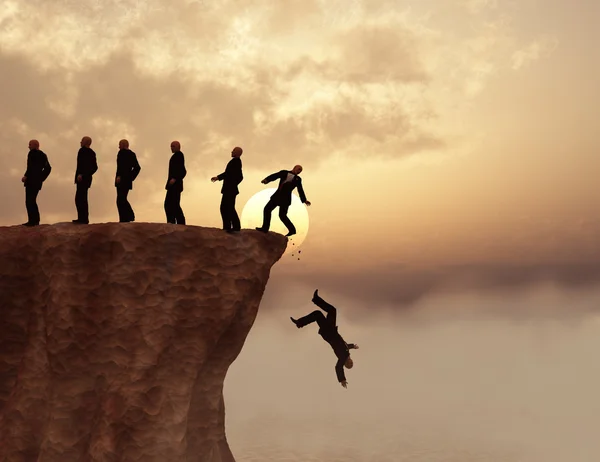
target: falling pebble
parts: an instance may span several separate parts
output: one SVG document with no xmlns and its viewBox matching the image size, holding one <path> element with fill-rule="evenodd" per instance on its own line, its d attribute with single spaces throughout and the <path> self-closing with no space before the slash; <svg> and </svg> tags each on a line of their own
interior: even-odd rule
<svg viewBox="0 0 600 462">
<path fill-rule="evenodd" d="M 301 251 L 301 250 L 299 250 L 298 252 L 300 255 Z"/>
<path fill-rule="evenodd" d="M 292 256 L 295 256 L 293 253 Z"/>
<path fill-rule="evenodd" d="M 295 243 L 292 244 L 295 245 Z"/>
<path fill-rule="evenodd" d="M 297 259 L 300 260 L 300 258 Z"/>
</svg>

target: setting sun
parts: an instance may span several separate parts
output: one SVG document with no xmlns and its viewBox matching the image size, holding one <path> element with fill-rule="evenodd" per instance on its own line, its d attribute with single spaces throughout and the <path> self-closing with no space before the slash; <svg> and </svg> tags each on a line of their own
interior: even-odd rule
<svg viewBox="0 0 600 462">
<path fill-rule="evenodd" d="M 309 227 L 309 217 L 307 209 L 296 194 L 292 194 L 292 203 L 288 211 L 288 216 L 297 228 L 297 235 L 290 237 L 286 253 L 290 253 L 298 249 L 306 239 Z M 263 215 L 263 209 L 277 188 L 269 188 L 261 191 L 252 196 L 247 202 L 244 207 L 241 216 L 241 220 L 242 228 L 246 228 L 253 229 L 262 225 Z M 279 210 L 277 207 L 272 214 L 271 226 L 270 231 L 276 232 L 284 235 L 288 232 L 286 228 L 278 217 Z"/>
</svg>

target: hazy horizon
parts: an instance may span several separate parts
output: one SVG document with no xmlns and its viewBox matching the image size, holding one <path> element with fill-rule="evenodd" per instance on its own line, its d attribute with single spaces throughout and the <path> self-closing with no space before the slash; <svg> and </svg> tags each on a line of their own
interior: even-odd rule
<svg viewBox="0 0 600 462">
<path fill-rule="evenodd" d="M 402 460 L 436 462 L 564 462 L 592 462 L 600 456 L 600 444 L 594 433 L 600 422 L 597 392 L 600 382 L 600 372 L 595 366 L 600 334 L 600 289 L 568 291 L 546 284 L 518 291 L 512 295 L 469 293 L 441 297 L 431 296 L 416 303 L 410 311 L 378 310 L 347 298 L 332 296 L 324 287 L 319 293 L 338 307 L 340 332 L 348 342 L 357 342 L 361 348 L 352 352 L 355 366 L 346 373 L 349 388 L 345 390 L 335 381 L 335 358 L 329 346 L 320 338 L 314 325 L 298 330 L 288 318 L 312 311 L 309 285 L 299 288 L 284 299 L 285 304 L 263 306 L 240 355 L 230 368 L 225 382 L 226 436 L 238 462 L 312 461 L 393 462 Z M 266 299 L 276 287 L 267 287 Z"/>
</svg>

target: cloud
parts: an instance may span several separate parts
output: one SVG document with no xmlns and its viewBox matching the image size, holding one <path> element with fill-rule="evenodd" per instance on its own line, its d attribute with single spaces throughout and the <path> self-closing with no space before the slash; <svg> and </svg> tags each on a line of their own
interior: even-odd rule
<svg viewBox="0 0 600 462">
<path fill-rule="evenodd" d="M 514 52 L 512 56 L 512 67 L 514 70 L 518 70 L 532 62 L 546 56 L 549 56 L 558 46 L 558 40 L 554 37 L 542 37 L 535 40 L 523 48 Z"/>
<path fill-rule="evenodd" d="M 52 213 L 59 217 L 72 212 L 72 176 L 80 136 L 91 135 L 101 164 L 94 187 L 100 197 L 113 196 L 112 183 L 117 140 L 128 137 L 143 166 L 137 187 L 148 198 L 164 186 L 169 141 L 180 138 L 189 163 L 189 183 L 211 175 L 203 173 L 221 168 L 232 145 L 242 145 L 247 154 L 245 167 L 271 171 L 296 162 L 313 168 L 333 153 L 363 158 L 366 154 L 388 158 L 450 149 L 457 138 L 449 136 L 442 128 L 444 113 L 461 99 L 463 86 L 475 77 L 480 92 L 488 67 L 477 64 L 468 47 L 474 36 L 445 35 L 444 26 L 424 14 L 401 9 L 388 2 L 328 2 L 313 0 L 275 3 L 215 1 L 66 0 L 56 2 L 7 0 L 0 7 L 0 62 L 3 105 L 0 109 L 0 124 L 11 131 L 4 132 L 0 154 L 4 197 L 19 198 L 28 138 L 39 138 L 54 168 L 45 188 L 45 195 L 52 198 Z M 0 214 L 0 221 L 12 222 L 21 206 L 8 206 Z M 113 206 L 112 200 L 97 203 L 104 211 Z M 485 53 L 492 55 L 495 49 L 492 40 Z M 448 80 L 443 72 L 454 70 Z"/>
</svg>

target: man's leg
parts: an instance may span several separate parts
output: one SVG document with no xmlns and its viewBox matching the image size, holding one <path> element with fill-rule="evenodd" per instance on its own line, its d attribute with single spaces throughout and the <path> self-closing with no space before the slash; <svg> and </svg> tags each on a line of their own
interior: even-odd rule
<svg viewBox="0 0 600 462">
<path fill-rule="evenodd" d="M 279 211 L 279 217 L 280 219 L 287 228 L 288 230 L 288 234 L 286 235 L 290 236 L 296 234 L 296 228 L 288 217 L 287 214 L 289 207 L 289 205 L 281 205 Z"/>
<path fill-rule="evenodd" d="M 227 220 L 227 231 L 240 231 L 241 227 L 240 223 L 239 218 L 235 210 L 235 205 L 236 195 L 231 193 L 224 193 L 222 199 L 222 207 L 223 213 Z"/>
<path fill-rule="evenodd" d="M 259 229 L 263 231 L 268 231 L 270 227 L 271 215 L 273 210 L 279 205 L 276 199 L 271 198 L 264 208 L 263 215 L 263 224 Z"/>
<path fill-rule="evenodd" d="M 118 211 L 119 218 L 119 222 L 124 222 L 125 220 L 124 207 L 123 188 L 121 188 L 117 186 L 116 189 L 117 196 L 116 201 L 116 203 Z"/>
<path fill-rule="evenodd" d="M 231 221 L 229 212 L 228 201 L 228 197 L 226 194 L 222 194 L 222 197 L 220 207 L 220 211 L 222 219 L 223 226 L 223 230 L 228 231 L 231 229 Z"/>
<path fill-rule="evenodd" d="M 237 195 L 232 195 L 231 199 L 230 208 L 230 214 L 232 226 L 233 231 L 239 231 L 241 230 L 241 226 L 240 219 L 235 208 Z"/>
<path fill-rule="evenodd" d="M 40 216 L 39 211 L 37 204 L 37 197 L 40 189 L 33 187 L 26 187 L 26 206 L 28 217 L 27 224 L 39 224 L 40 220 Z"/>
<path fill-rule="evenodd" d="M 132 207 L 129 201 L 128 200 L 128 195 L 131 189 L 127 189 L 125 193 L 125 205 L 127 212 L 127 216 L 130 222 L 136 221 L 135 220 L 135 215 Z"/>
<path fill-rule="evenodd" d="M 166 216 L 167 223 L 175 224 L 176 220 L 174 210 L 174 201 L 173 192 L 171 189 L 167 189 L 164 203 L 164 207 Z"/>
<path fill-rule="evenodd" d="M 316 322 L 320 326 L 318 327 L 323 327 L 327 321 L 325 317 L 321 311 L 315 310 L 309 314 L 298 319 L 291 318 L 298 328 L 303 327 L 311 323 Z"/>
<path fill-rule="evenodd" d="M 117 206 L 119 214 L 119 222 L 127 222 L 132 221 L 131 216 L 133 212 L 127 198 L 129 191 L 128 187 L 117 187 Z"/>
<path fill-rule="evenodd" d="M 327 320 L 335 325 L 336 321 L 337 312 L 336 308 L 332 305 L 323 300 L 318 294 L 318 290 L 316 289 L 312 300 L 314 304 L 320 308 L 327 313 Z"/>
<path fill-rule="evenodd" d="M 77 182 L 77 188 L 75 197 L 75 201 L 76 205 L 78 218 L 76 219 L 80 223 L 89 223 L 88 193 L 88 187 Z"/>
<path fill-rule="evenodd" d="M 174 203 L 174 208 L 173 210 L 175 214 L 175 219 L 177 224 L 185 225 L 186 223 L 185 215 L 184 214 L 180 204 L 181 200 L 181 190 L 176 190 L 178 191 L 174 192 L 175 196 Z"/>
</svg>

